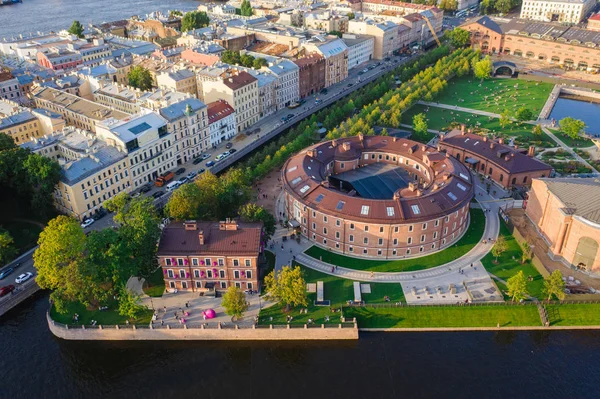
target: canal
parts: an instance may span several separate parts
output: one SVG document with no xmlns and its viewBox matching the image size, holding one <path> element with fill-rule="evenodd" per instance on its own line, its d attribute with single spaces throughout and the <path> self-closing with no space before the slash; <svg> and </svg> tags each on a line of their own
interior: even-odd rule
<svg viewBox="0 0 600 399">
<path fill-rule="evenodd" d="M 586 125 L 586 133 L 594 135 L 600 135 L 600 104 L 591 102 L 564 98 L 558 98 L 550 114 L 549 119 L 555 119 L 557 122 L 566 117 L 571 117 L 582 120 Z"/>
</svg>

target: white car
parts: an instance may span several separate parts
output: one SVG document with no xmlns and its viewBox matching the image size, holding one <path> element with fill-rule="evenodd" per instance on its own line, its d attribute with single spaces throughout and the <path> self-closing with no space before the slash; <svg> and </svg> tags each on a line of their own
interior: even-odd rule
<svg viewBox="0 0 600 399">
<path fill-rule="evenodd" d="M 86 228 L 93 224 L 95 221 L 96 220 L 89 218 L 91 219 L 87 219 L 82 222 L 81 225 L 82 228 Z"/>
<path fill-rule="evenodd" d="M 31 272 L 27 272 L 27 273 L 19 275 L 15 280 L 15 282 L 19 284 L 23 283 L 33 277 L 33 275 Z"/>
</svg>

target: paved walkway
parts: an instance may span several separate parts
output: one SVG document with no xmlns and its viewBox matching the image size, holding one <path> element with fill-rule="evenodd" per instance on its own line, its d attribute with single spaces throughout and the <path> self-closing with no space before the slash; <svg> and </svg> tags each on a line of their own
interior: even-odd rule
<svg viewBox="0 0 600 399">
<path fill-rule="evenodd" d="M 421 101 L 416 102 L 422 105 L 440 108 L 468 113 L 497 118 L 500 118 L 500 114 L 484 111 L 456 106 L 457 105 L 449 105 L 438 103 L 429 102 Z"/>
</svg>

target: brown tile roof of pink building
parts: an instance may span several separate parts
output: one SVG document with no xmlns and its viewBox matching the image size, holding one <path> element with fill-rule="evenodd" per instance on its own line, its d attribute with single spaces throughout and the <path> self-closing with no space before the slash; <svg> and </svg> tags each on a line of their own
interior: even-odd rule
<svg viewBox="0 0 600 399">
<path fill-rule="evenodd" d="M 237 90 L 258 80 L 248 73 L 244 71 L 235 71 L 232 75 L 223 79 L 223 83 L 231 89 L 233 90 Z"/>
<path fill-rule="evenodd" d="M 159 243 L 158 256 L 185 255 L 241 255 L 256 256 L 260 252 L 262 227 L 262 223 L 237 223 L 237 230 L 220 228 L 226 222 L 196 222 L 197 230 L 186 229 L 184 222 L 174 222 L 164 228 Z M 200 241 L 199 233 L 203 233 L 204 245 Z"/>
</svg>

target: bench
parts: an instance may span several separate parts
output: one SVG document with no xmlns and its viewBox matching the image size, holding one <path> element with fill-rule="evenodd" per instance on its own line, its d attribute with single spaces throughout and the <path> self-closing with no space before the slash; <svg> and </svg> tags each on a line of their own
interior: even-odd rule
<svg viewBox="0 0 600 399">
<path fill-rule="evenodd" d="M 323 281 L 317 281 L 316 286 L 317 300 L 313 302 L 315 306 L 330 306 L 330 301 L 328 300 L 324 300 L 324 285 Z"/>
<path fill-rule="evenodd" d="M 362 303 L 361 291 L 359 282 L 355 282 L 353 283 L 354 291 L 354 302 L 357 303 Z"/>
</svg>

